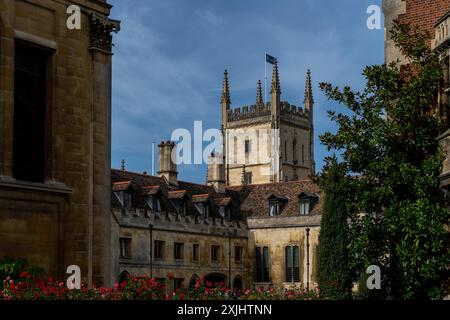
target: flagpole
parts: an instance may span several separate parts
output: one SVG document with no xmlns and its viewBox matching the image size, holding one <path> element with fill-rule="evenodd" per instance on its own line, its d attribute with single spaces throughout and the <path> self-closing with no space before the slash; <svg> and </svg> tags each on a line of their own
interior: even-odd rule
<svg viewBox="0 0 450 320">
<path fill-rule="evenodd" d="M 265 95 L 264 102 L 264 107 L 266 106 L 267 100 L 267 52 L 265 52 L 265 58 L 264 56 L 265 66 L 265 82 L 264 97 Z"/>
</svg>

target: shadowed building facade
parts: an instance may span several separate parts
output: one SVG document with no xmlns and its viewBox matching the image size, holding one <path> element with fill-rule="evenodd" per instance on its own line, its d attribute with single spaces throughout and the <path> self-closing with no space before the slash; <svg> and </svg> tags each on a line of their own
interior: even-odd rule
<svg viewBox="0 0 450 320">
<path fill-rule="evenodd" d="M 447 205 L 450 206 L 450 107 L 449 103 L 450 85 L 450 0 L 435 0 L 431 1 L 413 0 L 383 0 L 383 10 L 385 17 L 385 27 L 386 31 L 385 40 L 385 62 L 388 63 L 399 61 L 403 65 L 405 60 L 400 51 L 395 45 L 391 38 L 389 31 L 392 27 L 393 21 L 397 19 L 401 23 L 408 23 L 412 26 L 418 26 L 420 30 L 428 32 L 429 36 L 429 46 L 439 57 L 442 63 L 442 80 L 439 86 L 434 105 L 437 113 L 443 120 L 445 125 L 441 133 L 437 138 L 445 154 L 445 157 L 440 178 L 440 185 L 446 197 Z M 447 293 L 450 297 L 450 265 L 449 267 L 449 275 L 446 287 Z M 446 227 L 450 233 L 450 220 Z"/>
<path fill-rule="evenodd" d="M 111 272 L 110 203 L 111 115 L 111 82 L 112 32 L 119 31 L 119 22 L 108 18 L 111 7 L 106 1 L 98 0 L 19 0 L 15 1 L 1 0 L 0 5 L 0 243 L 0 256 L 25 257 L 33 265 L 40 266 L 53 275 L 64 278 L 67 265 L 80 265 L 82 280 L 91 283 L 111 285 Z M 70 5 L 78 5 L 81 10 L 81 29 L 69 30 L 65 23 L 70 15 L 65 12 Z"/>
</svg>

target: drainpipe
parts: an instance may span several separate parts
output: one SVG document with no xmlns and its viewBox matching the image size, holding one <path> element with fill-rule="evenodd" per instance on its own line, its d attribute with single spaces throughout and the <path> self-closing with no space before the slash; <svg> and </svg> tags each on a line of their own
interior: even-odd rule
<svg viewBox="0 0 450 320">
<path fill-rule="evenodd" d="M 149 253 L 150 263 L 150 278 L 153 278 L 153 225 L 151 224 L 149 224 L 150 243 L 150 249 Z"/>
<path fill-rule="evenodd" d="M 306 264 L 307 270 L 306 268 L 307 283 L 306 287 L 307 291 L 309 291 L 310 283 L 310 274 L 309 276 L 310 271 L 310 267 L 309 248 L 310 248 L 309 237 L 310 227 L 307 227 L 306 230 L 306 258 L 307 262 Z"/>
<path fill-rule="evenodd" d="M 230 231 L 228 234 L 228 243 L 229 263 L 229 267 L 228 274 L 229 272 L 228 281 L 228 286 L 231 290 L 231 237 L 232 233 Z"/>
</svg>

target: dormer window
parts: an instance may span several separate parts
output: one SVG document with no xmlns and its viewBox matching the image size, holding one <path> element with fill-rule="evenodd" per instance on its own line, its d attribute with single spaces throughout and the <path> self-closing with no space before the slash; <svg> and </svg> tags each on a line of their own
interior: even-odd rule
<svg viewBox="0 0 450 320">
<path fill-rule="evenodd" d="M 223 219 L 227 221 L 231 221 L 231 208 L 230 206 L 231 202 L 231 198 L 229 197 L 225 197 L 227 198 L 221 198 L 215 199 L 215 203 L 218 208 L 219 216 Z"/>
<path fill-rule="evenodd" d="M 155 195 L 151 196 L 147 196 L 146 202 L 149 207 L 151 211 L 156 212 L 161 212 L 161 203 L 160 198 L 158 195 Z"/>
<path fill-rule="evenodd" d="M 186 190 L 177 190 L 175 191 L 169 191 L 168 194 L 168 198 L 171 203 L 176 214 L 185 216 L 187 212 L 187 199 L 188 199 Z"/>
<path fill-rule="evenodd" d="M 230 221 L 231 219 L 231 211 L 229 207 L 227 206 L 219 206 L 219 214 L 221 218 L 227 221 Z"/>
<path fill-rule="evenodd" d="M 176 210 L 179 215 L 185 216 L 187 211 L 187 205 L 185 200 L 183 199 L 179 199 L 178 201 L 177 199 L 175 204 Z"/>
<path fill-rule="evenodd" d="M 310 214 L 311 210 L 311 204 L 310 206 L 311 200 L 308 198 L 304 199 L 300 199 L 300 215 L 305 215 Z"/>
<path fill-rule="evenodd" d="M 269 202 L 269 214 L 271 217 L 278 216 L 280 213 L 280 207 L 279 202 L 274 201 L 270 201 L 272 202 Z"/>
<path fill-rule="evenodd" d="M 116 198 L 119 202 L 123 208 L 130 209 L 132 208 L 132 204 L 131 181 L 121 181 L 117 182 L 114 182 L 112 187 L 114 195 L 116 196 Z"/>
<path fill-rule="evenodd" d="M 299 196 L 299 214 L 302 215 L 310 215 L 315 205 L 319 199 L 319 197 L 317 194 L 308 192 L 302 192 Z"/>
<path fill-rule="evenodd" d="M 273 195 L 269 197 L 269 216 L 274 217 L 280 215 L 284 207 L 287 203 L 289 199 L 288 197 L 284 196 L 277 195 Z"/>
<path fill-rule="evenodd" d="M 142 188 L 144 199 L 147 205 L 152 212 L 157 212 L 157 213 L 161 212 L 161 196 L 160 187 L 158 186 L 148 186 L 150 187 L 146 187 Z"/>
<path fill-rule="evenodd" d="M 192 202 L 199 215 L 205 218 L 208 218 L 209 216 L 210 205 L 209 194 L 202 194 L 198 195 L 193 195 L 192 198 Z"/>
<path fill-rule="evenodd" d="M 122 191 L 123 195 L 123 204 L 124 208 L 129 209 L 133 208 L 132 207 L 132 196 L 131 192 L 127 190 L 128 191 Z"/>
<path fill-rule="evenodd" d="M 208 203 L 196 203 L 195 206 L 201 217 L 208 218 L 209 216 L 209 207 Z"/>
</svg>

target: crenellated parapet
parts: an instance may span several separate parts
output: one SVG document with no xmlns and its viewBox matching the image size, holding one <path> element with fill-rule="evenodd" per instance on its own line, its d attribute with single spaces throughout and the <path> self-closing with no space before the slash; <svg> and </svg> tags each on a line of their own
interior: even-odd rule
<svg viewBox="0 0 450 320">
<path fill-rule="evenodd" d="M 281 114 L 287 114 L 300 117 L 304 117 L 307 118 L 308 116 L 308 110 L 303 109 L 305 108 L 298 107 L 294 105 L 288 104 L 290 103 L 283 101 L 285 102 L 281 102 Z"/>
<path fill-rule="evenodd" d="M 257 105 L 245 106 L 228 110 L 228 122 L 238 121 L 252 119 L 269 116 L 271 116 L 270 103 L 266 103 L 264 107 L 260 108 L 259 109 Z M 289 118 L 292 120 L 301 120 L 308 119 L 309 115 L 309 111 L 304 108 L 293 105 L 283 100 L 280 105 L 280 109 L 281 115 Z"/>
<path fill-rule="evenodd" d="M 272 115 L 271 114 L 270 107 L 270 103 L 266 103 L 266 105 L 262 107 L 261 108 L 256 105 L 246 106 L 244 106 L 240 108 L 236 108 L 228 110 L 228 122 L 230 122 L 250 119 L 268 116 Z"/>
<path fill-rule="evenodd" d="M 113 208 L 112 212 L 121 227 L 126 227 L 144 229 L 148 229 L 150 224 L 155 230 L 158 229 L 177 232 L 178 231 L 188 231 L 192 233 L 206 233 L 212 235 L 216 234 L 221 235 L 233 232 L 238 236 L 246 236 L 247 228 L 247 224 L 245 220 L 228 220 L 220 217 L 209 217 L 205 218 L 200 216 L 182 215 L 170 212 L 157 212 L 147 209 L 131 208 L 133 209 L 124 209 Z"/>
</svg>

